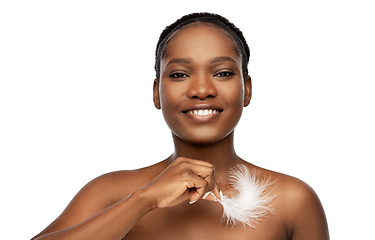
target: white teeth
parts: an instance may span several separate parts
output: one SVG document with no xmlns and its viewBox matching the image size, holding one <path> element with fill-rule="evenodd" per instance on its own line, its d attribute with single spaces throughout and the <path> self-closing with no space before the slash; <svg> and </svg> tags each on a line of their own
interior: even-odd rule
<svg viewBox="0 0 375 240">
<path fill-rule="evenodd" d="M 213 114 L 218 113 L 218 110 L 210 109 L 201 109 L 199 110 L 192 110 L 187 113 L 197 115 L 201 116 L 204 116 Z"/>
</svg>

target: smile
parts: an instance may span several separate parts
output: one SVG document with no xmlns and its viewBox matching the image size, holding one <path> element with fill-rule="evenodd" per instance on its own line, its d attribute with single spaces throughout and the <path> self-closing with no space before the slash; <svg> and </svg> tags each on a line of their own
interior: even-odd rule
<svg viewBox="0 0 375 240">
<path fill-rule="evenodd" d="M 186 112 L 187 114 L 191 114 L 201 116 L 206 116 L 218 113 L 219 111 L 220 110 L 212 109 L 200 109 L 198 110 L 191 110 Z"/>
<path fill-rule="evenodd" d="M 187 118 L 194 122 L 201 123 L 203 123 L 210 122 L 220 116 L 223 111 L 224 110 L 220 108 L 211 104 L 198 104 L 196 105 L 190 106 L 190 107 L 182 111 Z"/>
</svg>

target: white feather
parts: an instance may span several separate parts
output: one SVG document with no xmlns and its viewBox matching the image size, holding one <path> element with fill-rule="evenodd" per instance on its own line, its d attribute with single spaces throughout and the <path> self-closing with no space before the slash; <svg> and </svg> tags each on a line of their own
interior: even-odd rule
<svg viewBox="0 0 375 240">
<path fill-rule="evenodd" d="M 271 202 L 277 196 L 270 194 L 276 183 L 269 178 L 261 177 L 254 172 L 250 172 L 245 165 L 238 165 L 229 172 L 229 182 L 230 186 L 237 190 L 237 194 L 231 197 L 223 196 L 221 200 L 217 199 L 222 205 L 224 209 L 222 218 L 229 224 L 234 225 L 241 223 L 255 228 L 256 223 L 269 212 L 273 212 Z"/>
</svg>

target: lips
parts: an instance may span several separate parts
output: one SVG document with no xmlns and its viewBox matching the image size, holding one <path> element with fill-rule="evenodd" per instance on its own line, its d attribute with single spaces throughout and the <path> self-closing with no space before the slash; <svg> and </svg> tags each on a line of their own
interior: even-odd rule
<svg viewBox="0 0 375 240">
<path fill-rule="evenodd" d="M 182 111 L 189 119 L 200 122 L 206 122 L 211 120 L 217 117 L 224 110 L 216 106 L 209 104 L 199 104 L 190 107 Z"/>
</svg>

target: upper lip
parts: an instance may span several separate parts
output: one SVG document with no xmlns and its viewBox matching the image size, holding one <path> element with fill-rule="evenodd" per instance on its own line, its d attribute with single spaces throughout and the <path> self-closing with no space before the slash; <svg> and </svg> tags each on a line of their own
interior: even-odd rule
<svg viewBox="0 0 375 240">
<path fill-rule="evenodd" d="M 194 110 L 207 109 L 211 109 L 219 111 L 222 111 L 223 109 L 214 105 L 210 104 L 198 104 L 191 106 L 183 110 L 182 112 L 186 113 L 187 112 Z"/>
</svg>

